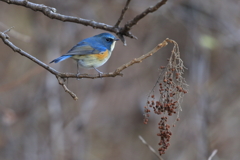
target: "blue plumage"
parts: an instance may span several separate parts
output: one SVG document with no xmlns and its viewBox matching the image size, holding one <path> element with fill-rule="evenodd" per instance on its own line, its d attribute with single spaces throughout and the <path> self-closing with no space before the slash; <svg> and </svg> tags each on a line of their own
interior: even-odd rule
<svg viewBox="0 0 240 160">
<path fill-rule="evenodd" d="M 60 62 L 68 58 L 73 57 L 70 55 L 62 55 L 61 57 L 57 58 L 50 62 L 50 63 L 54 63 L 52 62 L 56 63 Z"/>
<path fill-rule="evenodd" d="M 109 33 L 101 33 L 101 34 L 90 37 L 85 39 L 81 41 L 71 49 L 64 55 L 50 62 L 51 63 L 57 63 L 69 58 L 72 58 L 76 60 L 78 65 L 79 65 L 86 68 L 93 68 L 100 73 L 103 73 L 99 71 L 96 68 L 104 64 L 110 57 L 113 50 L 115 46 L 115 43 L 118 39 L 113 35 Z"/>
</svg>

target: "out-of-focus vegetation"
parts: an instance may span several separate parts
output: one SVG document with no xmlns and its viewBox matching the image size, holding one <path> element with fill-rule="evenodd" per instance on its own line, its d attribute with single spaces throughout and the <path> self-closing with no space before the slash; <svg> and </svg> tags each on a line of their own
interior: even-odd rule
<svg viewBox="0 0 240 160">
<path fill-rule="evenodd" d="M 115 160 L 129 159 L 134 160 L 156 159 L 155 155 L 137 138 L 140 134 L 153 148 L 158 149 L 157 125 L 159 117 L 150 116 L 148 125 L 143 124 L 143 109 L 149 92 L 156 81 L 159 72 L 158 68 L 166 64 L 172 47 L 168 46 L 153 56 L 140 63 L 126 69 L 123 77 L 96 79 L 68 80 L 68 86 L 80 98 L 76 102 L 59 86 L 55 77 L 31 61 L 14 52 L 1 41 L 0 46 L 0 146 L 0 159 L 11 160 Z M 214 159 L 239 160 L 240 136 L 240 74 L 239 70 L 240 46 L 240 13 L 238 0 L 209 1 L 205 0 L 174 0 L 168 2 L 157 11 L 149 15 L 132 28 L 132 33 L 137 36 L 138 40 L 127 38 L 127 47 L 118 42 L 111 58 L 100 70 L 104 72 L 112 71 L 124 63 L 147 52 L 168 37 L 178 42 L 184 63 L 188 70 L 184 75 L 189 85 L 189 92 L 184 98 L 180 115 L 181 119 L 172 130 L 173 134 L 170 146 L 163 158 L 170 160 L 189 160 L 193 159 L 200 160 L 206 159 L 215 148 L 218 152 Z M 0 30 L 4 31 L 12 26 L 16 27 L 9 34 L 11 41 L 17 46 L 46 63 L 59 56 L 66 53 L 71 47 L 84 38 L 89 37 L 105 31 L 95 29 L 78 24 L 53 20 L 40 13 L 20 6 L 10 5 L 0 1 Z M 69 1 L 38 0 L 34 3 L 41 3 L 56 8 L 59 13 L 89 19 L 114 25 L 119 17 L 125 2 L 120 0 L 81 1 L 73 0 Z M 158 1 L 132 0 L 123 23 L 132 18 Z M 76 64 L 71 60 L 67 60 L 58 64 L 51 64 L 51 66 L 62 72 L 76 72 Z M 95 73 L 95 70 L 81 69 L 82 72 Z"/>
</svg>

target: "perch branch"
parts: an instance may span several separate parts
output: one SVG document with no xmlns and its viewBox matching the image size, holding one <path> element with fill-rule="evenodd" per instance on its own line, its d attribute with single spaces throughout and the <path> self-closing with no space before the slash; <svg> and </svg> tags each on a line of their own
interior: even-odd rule
<svg viewBox="0 0 240 160">
<path fill-rule="evenodd" d="M 58 80 L 60 85 L 62 85 L 66 92 L 68 93 L 75 99 L 77 98 L 75 94 L 68 89 L 63 83 L 62 81 L 59 81 L 59 77 L 63 79 L 66 78 L 88 78 L 93 79 L 106 77 L 110 77 L 123 76 L 123 74 L 121 72 L 125 69 L 131 66 L 136 63 L 140 63 L 145 59 L 151 56 L 155 53 L 160 49 L 164 47 L 169 43 L 173 43 L 173 41 L 169 39 L 168 38 L 161 43 L 156 46 L 156 47 L 146 54 L 143 55 L 137 58 L 135 58 L 127 63 L 126 63 L 119 67 L 113 72 L 108 73 L 100 75 L 96 75 L 92 74 L 93 75 L 85 74 L 80 74 L 80 75 L 72 73 L 62 73 L 57 71 L 35 57 L 24 51 L 18 47 L 13 44 L 9 39 L 9 37 L 6 33 L 10 31 L 11 29 L 11 28 L 3 32 L 0 32 L 0 37 L 5 44 L 10 47 L 13 51 L 18 53 L 23 56 L 29 59 L 35 63 L 39 65 L 57 77 Z"/>
</svg>

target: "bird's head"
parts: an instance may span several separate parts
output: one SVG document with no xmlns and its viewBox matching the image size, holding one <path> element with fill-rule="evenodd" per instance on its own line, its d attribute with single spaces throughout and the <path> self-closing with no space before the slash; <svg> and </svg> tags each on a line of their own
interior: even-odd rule
<svg viewBox="0 0 240 160">
<path fill-rule="evenodd" d="M 120 40 L 118 39 L 113 35 L 109 33 L 101 33 L 101 34 L 94 36 L 94 37 L 98 38 L 98 42 L 99 42 L 109 49 L 110 51 L 114 51 L 113 50 L 115 46 L 116 41 Z"/>
</svg>

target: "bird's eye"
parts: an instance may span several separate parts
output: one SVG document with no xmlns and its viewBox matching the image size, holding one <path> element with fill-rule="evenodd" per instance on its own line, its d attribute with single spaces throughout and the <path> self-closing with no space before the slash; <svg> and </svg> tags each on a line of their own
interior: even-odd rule
<svg viewBox="0 0 240 160">
<path fill-rule="evenodd" d="M 106 38 L 107 43 L 108 42 L 112 42 L 114 40 L 110 38 Z"/>
</svg>

